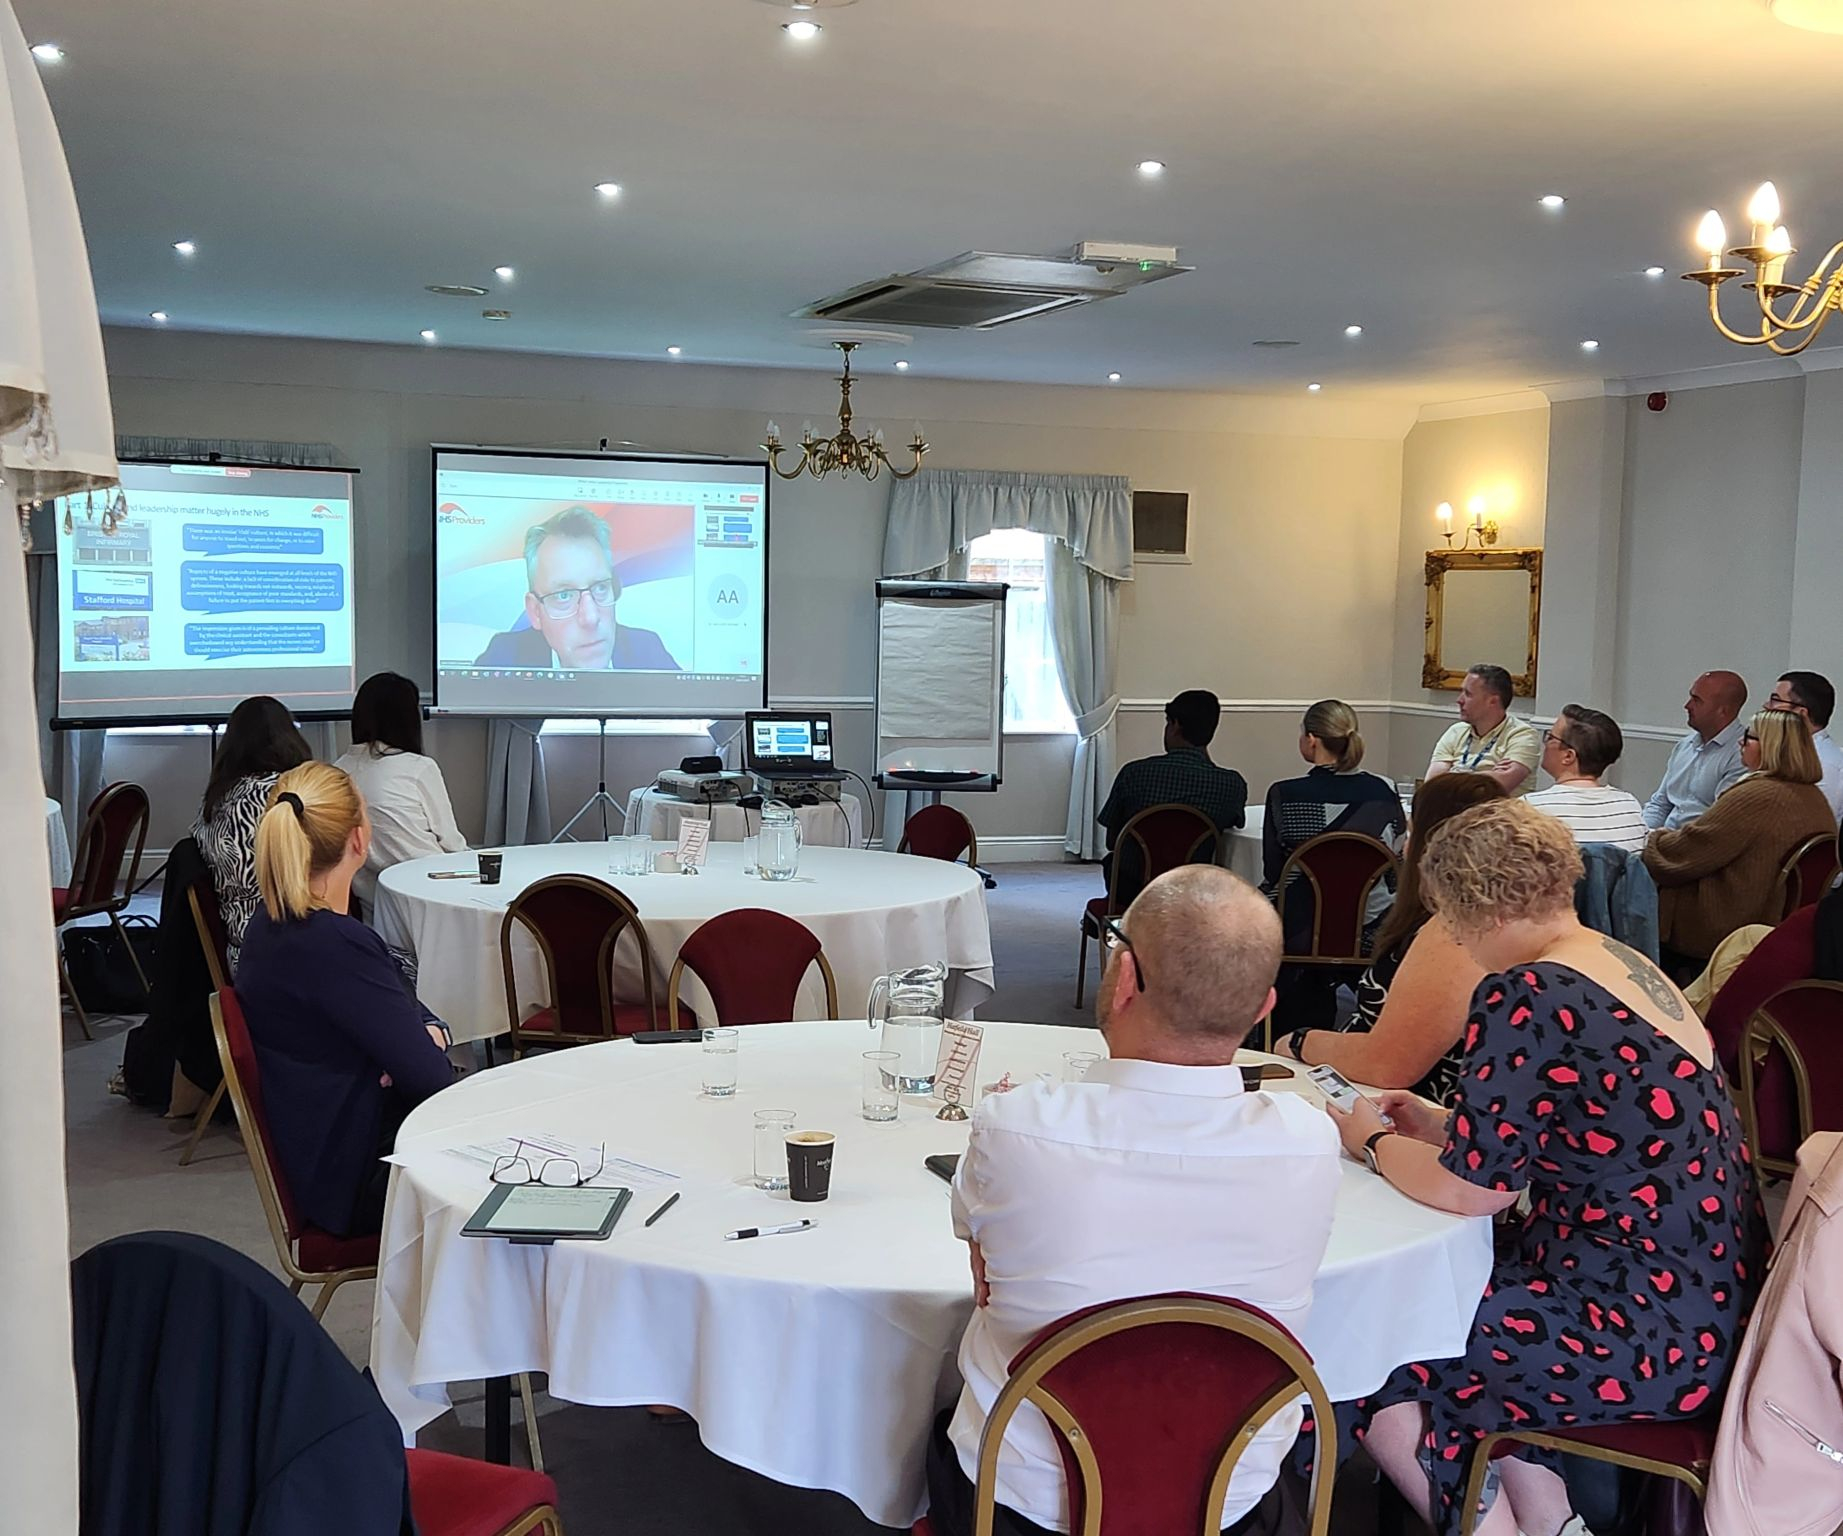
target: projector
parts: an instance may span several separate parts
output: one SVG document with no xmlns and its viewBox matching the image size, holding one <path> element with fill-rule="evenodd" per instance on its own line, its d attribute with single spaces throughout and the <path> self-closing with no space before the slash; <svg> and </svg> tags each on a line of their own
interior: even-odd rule
<svg viewBox="0 0 1843 1536">
<path fill-rule="evenodd" d="M 660 792 L 693 802 L 727 802 L 739 799 L 751 788 L 749 775 L 730 772 L 688 773 L 681 770 L 667 770 L 658 775 L 656 786 Z"/>
</svg>

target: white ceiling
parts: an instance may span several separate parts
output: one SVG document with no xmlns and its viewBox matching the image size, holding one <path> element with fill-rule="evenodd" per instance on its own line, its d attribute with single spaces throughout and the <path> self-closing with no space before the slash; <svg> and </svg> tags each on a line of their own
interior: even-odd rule
<svg viewBox="0 0 1843 1536">
<path fill-rule="evenodd" d="M 28 40 L 61 42 L 68 58 L 43 70 L 72 162 L 106 321 L 139 326 L 163 308 L 175 327 L 400 342 L 433 325 L 445 344 L 630 357 L 825 367 L 788 313 L 837 289 L 974 249 L 1054 253 L 1085 237 L 1174 243 L 1198 270 L 1090 308 L 979 334 L 921 332 L 905 350 L 915 375 L 1090 384 L 1117 368 L 1128 387 L 1378 394 L 1436 402 L 1586 376 L 1636 377 L 1735 361 L 1675 273 L 1695 261 L 1688 235 L 1711 202 L 1736 221 L 1753 183 L 1772 175 L 1805 248 L 1843 236 L 1836 126 L 1843 40 L 1781 27 L 1755 0 L 941 0 L 869 0 L 821 13 L 822 39 L 802 47 L 779 30 L 788 15 L 752 0 L 173 0 L 15 0 Z M 486 283 L 495 296 L 470 302 L 423 293 L 432 281 Z M 1170 163 L 1162 182 L 1134 174 L 1148 155 Z M 625 187 L 612 207 L 590 189 L 605 178 Z M 1536 206 L 1549 190 L 1570 198 L 1560 216 Z M 1253 349 L 1266 336 L 1299 339 L 1288 352 Z M 510 324 L 479 319 L 483 305 L 511 307 Z M 190 262 L 170 249 L 183 236 L 200 245 Z"/>
</svg>

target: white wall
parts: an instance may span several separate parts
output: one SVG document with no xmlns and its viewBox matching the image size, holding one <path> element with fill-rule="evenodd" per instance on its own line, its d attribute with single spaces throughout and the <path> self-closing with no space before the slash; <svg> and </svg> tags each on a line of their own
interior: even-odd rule
<svg viewBox="0 0 1843 1536">
<path fill-rule="evenodd" d="M 1234 702 L 1216 755 L 1243 768 L 1258 795 L 1271 777 L 1292 772 L 1297 705 L 1326 694 L 1385 700 L 1391 676 L 1386 636 L 1394 620 L 1401 435 L 1407 419 L 1399 407 L 1087 389 L 978 385 L 870 375 L 856 393 L 861 419 L 897 424 L 920 418 L 940 466 L 1125 474 L 1140 488 L 1191 492 L 1194 564 L 1143 566 L 1124 597 L 1121 672 L 1123 753 L 1156 751 L 1163 700 L 1184 687 L 1208 686 Z M 587 447 L 603 436 L 652 448 L 755 456 L 764 420 L 830 422 L 838 394 L 831 375 L 119 330 L 106 336 L 118 433 L 326 443 L 358 469 L 357 581 L 359 665 L 430 677 L 429 443 L 443 441 Z M 874 671 L 872 584 L 879 574 L 888 485 L 800 481 L 775 486 L 770 691 L 836 710 L 845 763 L 866 771 Z M 1065 739 L 1019 738 L 1007 743 L 1006 784 L 996 796 L 960 796 L 986 843 L 1049 853 L 1063 833 L 1070 748 Z M 204 781 L 204 745 L 184 739 L 116 738 L 106 771 L 147 782 L 156 808 L 155 845 L 183 833 Z M 477 721 L 432 721 L 429 746 L 444 762 L 464 830 L 477 833 L 484 813 L 484 729 Z M 547 749 L 554 814 L 566 817 L 594 786 L 593 740 L 553 738 Z M 610 752 L 610 787 L 619 795 L 685 754 L 682 743 L 628 741 Z M 1386 721 L 1374 720 L 1371 739 L 1386 740 Z"/>
</svg>

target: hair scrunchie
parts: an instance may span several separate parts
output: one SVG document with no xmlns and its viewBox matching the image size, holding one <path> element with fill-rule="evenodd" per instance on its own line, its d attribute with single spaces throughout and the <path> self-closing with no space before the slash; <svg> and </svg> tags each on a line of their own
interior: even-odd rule
<svg viewBox="0 0 1843 1536">
<path fill-rule="evenodd" d="M 292 792 L 282 792 L 277 797 L 277 804 L 288 804 L 292 809 L 298 821 L 304 817 L 305 807 L 300 797 Z"/>
</svg>

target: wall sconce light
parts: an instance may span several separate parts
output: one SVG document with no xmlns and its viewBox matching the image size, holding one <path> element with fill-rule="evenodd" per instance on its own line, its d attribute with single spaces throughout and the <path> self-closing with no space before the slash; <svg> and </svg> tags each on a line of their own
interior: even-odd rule
<svg viewBox="0 0 1843 1536">
<path fill-rule="evenodd" d="M 1463 550 L 1471 547 L 1475 537 L 1480 548 L 1496 545 L 1499 535 L 1499 526 L 1495 519 L 1486 519 L 1487 502 L 1483 496 L 1474 496 L 1468 503 L 1468 521 L 1463 528 L 1464 537 L 1458 547 Z M 1455 535 L 1454 512 L 1451 502 L 1441 502 L 1436 509 L 1436 517 L 1443 537 L 1450 548 Z"/>
</svg>

